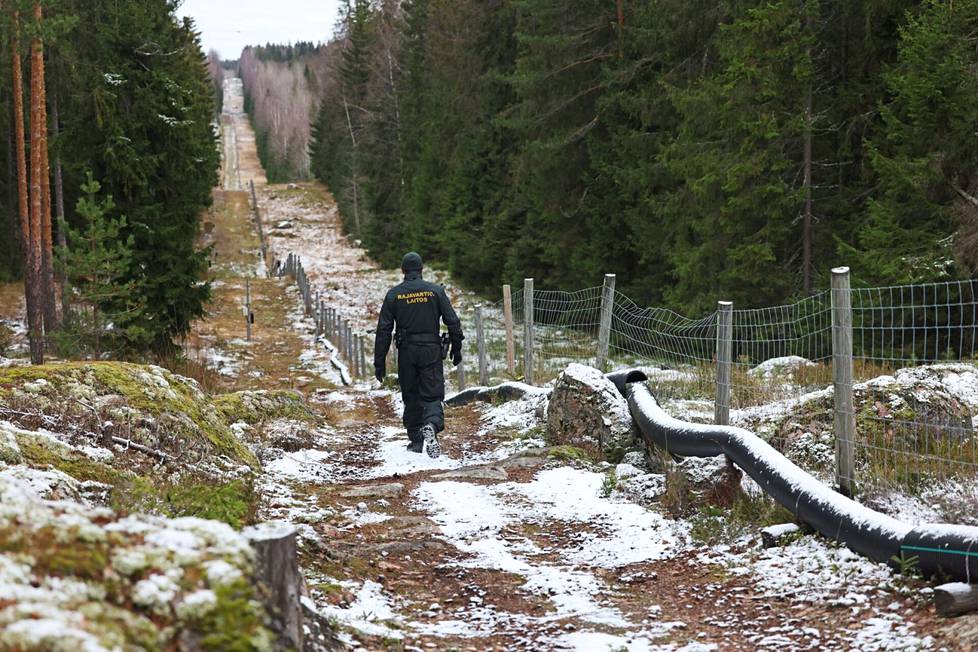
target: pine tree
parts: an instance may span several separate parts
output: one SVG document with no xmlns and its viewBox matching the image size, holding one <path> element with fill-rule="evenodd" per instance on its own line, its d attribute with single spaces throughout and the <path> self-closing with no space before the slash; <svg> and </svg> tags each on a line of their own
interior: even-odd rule
<svg viewBox="0 0 978 652">
<path fill-rule="evenodd" d="M 106 335 L 114 336 L 107 349 L 112 350 L 147 341 L 149 334 L 141 325 L 144 313 L 137 281 L 131 274 L 135 239 L 133 235 L 125 235 L 127 223 L 124 216 L 112 217 L 116 207 L 111 196 L 99 199 L 100 185 L 89 172 L 75 210 L 82 223 L 80 228 L 67 230 L 67 247 L 59 251 L 59 261 L 73 292 L 74 301 L 87 307 L 87 314 L 77 310 L 67 318 L 72 327 L 64 338 L 80 337 L 84 340 L 91 339 L 90 346 L 95 358 L 99 360 L 106 349 Z"/>
</svg>

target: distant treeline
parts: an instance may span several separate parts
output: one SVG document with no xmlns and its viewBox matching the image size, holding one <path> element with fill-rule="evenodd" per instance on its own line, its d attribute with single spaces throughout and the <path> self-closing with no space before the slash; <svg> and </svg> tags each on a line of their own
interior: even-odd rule
<svg viewBox="0 0 978 652">
<path fill-rule="evenodd" d="M 312 149 L 312 170 L 338 197 L 347 228 L 389 265 L 410 248 L 442 261 L 466 284 L 489 289 L 533 275 L 539 287 L 573 288 L 598 284 L 606 271 L 619 274 L 619 286 L 639 300 L 697 313 L 726 298 L 743 307 L 775 303 L 827 284 L 828 270 L 841 262 L 852 266 L 856 284 L 886 284 L 970 276 L 978 258 L 978 190 L 975 183 L 978 123 L 978 1 L 818 0 L 599 2 L 595 0 L 345 0 L 340 32 L 327 47 Z"/>
<path fill-rule="evenodd" d="M 164 352 L 172 348 L 172 338 L 187 332 L 193 319 L 202 314 L 210 290 L 204 281 L 209 255 L 195 246 L 201 214 L 210 204 L 219 161 L 214 128 L 216 87 L 208 80 L 207 63 L 192 24 L 177 17 L 173 0 L 115 0 L 109 3 L 86 0 L 8 0 L 0 17 L 0 128 L 6 136 L 0 158 L 0 279 L 22 278 L 25 257 L 20 220 L 18 176 L 30 190 L 30 215 L 50 237 L 40 244 L 48 271 L 53 263 L 60 287 L 56 298 L 46 282 L 43 298 L 46 312 L 54 302 L 59 309 L 44 321 L 44 338 L 48 343 L 63 329 L 76 328 L 85 314 L 109 332 L 99 342 L 102 351 L 117 349 Z M 19 173 L 17 152 L 25 148 L 30 172 Z M 25 126 L 28 141 L 21 147 L 14 128 L 18 121 Z M 77 348 L 85 333 L 73 332 L 64 340 Z M 14 69 L 24 72 L 23 84 L 13 87 Z M 13 111 L 18 95 L 26 101 L 24 113 Z M 47 134 L 46 148 L 43 139 L 29 142 L 37 134 Z M 46 82 L 37 73 L 46 69 Z M 28 106 L 37 98 L 41 107 Z"/>
<path fill-rule="evenodd" d="M 245 89 L 245 109 L 251 118 L 255 130 L 259 154 L 269 180 L 273 182 L 311 178 L 310 157 L 311 127 L 322 96 L 322 81 L 327 75 L 328 56 L 326 47 L 303 42 L 294 45 L 247 47 L 241 54 L 238 67 Z"/>
</svg>

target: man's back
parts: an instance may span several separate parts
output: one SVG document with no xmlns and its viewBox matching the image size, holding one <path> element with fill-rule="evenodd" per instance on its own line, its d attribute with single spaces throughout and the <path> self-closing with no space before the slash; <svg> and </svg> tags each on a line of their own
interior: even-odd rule
<svg viewBox="0 0 978 652">
<path fill-rule="evenodd" d="M 461 346 L 464 339 L 460 322 L 443 287 L 423 280 L 422 275 L 423 264 L 419 255 L 413 252 L 405 255 L 402 265 L 404 281 L 391 289 L 385 297 L 381 310 L 375 340 L 374 363 L 377 380 L 382 382 L 386 373 L 386 360 L 395 324 L 397 328 L 398 364 L 399 381 L 404 405 L 403 421 L 410 441 L 408 450 L 421 453 L 423 444 L 431 457 L 437 457 L 441 451 L 436 434 L 444 429 L 444 416 L 442 404 L 444 397 L 443 361 L 439 334 L 441 320 L 447 327 L 450 335 L 452 360 L 456 365 L 462 361 Z"/>
<path fill-rule="evenodd" d="M 399 331 L 403 334 L 426 334 L 437 335 L 440 329 L 440 322 L 443 312 L 442 304 L 450 306 L 443 288 L 419 277 L 407 279 L 389 291 L 385 301 L 391 308 Z"/>
</svg>

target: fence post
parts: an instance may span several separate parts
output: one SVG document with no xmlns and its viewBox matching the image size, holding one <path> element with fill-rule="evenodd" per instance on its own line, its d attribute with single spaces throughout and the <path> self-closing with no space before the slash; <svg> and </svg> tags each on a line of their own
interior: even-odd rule
<svg viewBox="0 0 978 652">
<path fill-rule="evenodd" d="M 524 377 L 526 383 L 532 385 L 534 380 L 534 279 L 528 277 L 524 282 Z"/>
<path fill-rule="evenodd" d="M 318 291 L 315 296 L 314 308 L 313 315 L 315 327 L 315 337 L 318 339 L 322 332 L 321 313 L 321 303 Z"/>
<path fill-rule="evenodd" d="M 246 278 L 245 281 L 245 308 L 246 330 L 246 338 L 248 342 L 252 342 L 252 318 L 251 305 L 250 284 L 250 280 Z"/>
<path fill-rule="evenodd" d="M 733 325 L 732 321 L 733 303 L 726 301 L 719 301 L 717 311 L 716 355 L 717 359 L 716 386 L 714 421 L 716 425 L 729 425 L 732 359 L 732 347 Z"/>
<path fill-rule="evenodd" d="M 360 335 L 359 340 L 359 365 L 361 379 L 362 378 L 367 376 L 367 371 L 365 349 L 365 336 Z"/>
<path fill-rule="evenodd" d="M 507 284 L 503 286 L 504 316 L 506 344 L 506 349 L 507 371 L 510 377 L 515 377 L 515 348 L 513 322 L 513 315 L 511 286 Z"/>
<path fill-rule="evenodd" d="M 346 348 L 345 353 L 349 369 L 355 373 L 354 347 L 352 326 L 347 322 L 345 327 L 346 333 Z"/>
<path fill-rule="evenodd" d="M 604 278 L 598 339 L 598 348 L 596 364 L 598 369 L 605 371 L 608 359 L 610 336 L 613 315 L 616 275 L 607 273 Z"/>
<path fill-rule="evenodd" d="M 482 386 L 487 386 L 489 382 L 487 352 L 483 319 L 482 306 L 480 305 L 475 307 L 475 323 L 477 340 L 479 367 L 479 384 Z"/>
<path fill-rule="evenodd" d="M 458 387 L 459 391 L 465 390 L 466 386 L 465 361 L 464 360 L 457 366 L 457 377 Z"/>
<path fill-rule="evenodd" d="M 852 315 L 849 272 L 849 267 L 832 268 L 831 291 L 834 394 L 834 424 L 836 463 L 836 483 L 840 492 L 851 497 L 855 491 L 855 442 L 856 428 L 853 395 L 853 368 Z"/>
</svg>

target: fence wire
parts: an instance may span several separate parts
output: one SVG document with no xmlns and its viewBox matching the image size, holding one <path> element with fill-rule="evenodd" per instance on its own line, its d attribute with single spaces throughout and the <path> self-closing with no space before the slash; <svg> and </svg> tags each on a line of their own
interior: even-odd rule
<svg viewBox="0 0 978 652">
<path fill-rule="evenodd" d="M 978 421 L 978 375 L 974 365 L 978 353 L 978 280 L 909 286 L 850 290 L 852 317 L 857 483 L 865 500 L 900 491 L 924 491 L 937 483 L 969 483 L 978 477 L 978 446 L 973 421 Z M 666 309 L 640 306 L 622 292 L 615 292 L 608 337 L 609 368 L 642 367 L 648 372 L 658 399 L 673 416 L 711 423 L 721 407 L 729 409 L 730 422 L 755 430 L 811 472 L 827 482 L 833 482 L 835 448 L 833 382 L 833 311 L 831 291 L 823 291 L 785 306 L 732 310 L 732 353 L 729 398 L 718 401 L 717 360 L 718 312 L 694 319 Z M 601 323 L 602 287 L 594 287 L 572 292 L 536 290 L 534 294 L 534 372 L 536 382 L 547 382 L 570 362 L 596 364 Z M 513 374 L 506 367 L 504 311 L 501 301 L 483 308 L 490 380 L 524 376 L 524 292 L 518 289 L 512 296 L 515 369 Z"/>
<path fill-rule="evenodd" d="M 977 281 L 976 280 L 851 290 L 854 370 L 856 379 L 854 407 L 857 437 L 855 442 L 857 470 L 864 496 L 880 499 L 896 489 L 923 494 L 937 486 L 978 477 L 978 450 L 974 426 L 978 405 L 978 396 L 969 375 L 973 372 L 976 353 L 978 318 Z"/>
</svg>

